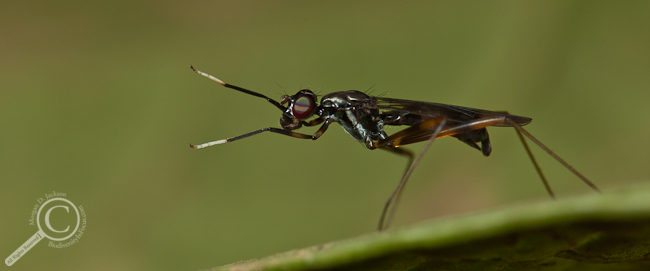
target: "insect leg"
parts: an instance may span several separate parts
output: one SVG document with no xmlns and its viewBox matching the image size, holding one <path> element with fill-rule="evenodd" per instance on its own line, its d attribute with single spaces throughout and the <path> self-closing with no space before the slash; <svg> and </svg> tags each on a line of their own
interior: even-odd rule
<svg viewBox="0 0 650 271">
<path fill-rule="evenodd" d="M 309 139 L 316 140 L 326 131 L 331 121 L 327 119 L 325 122 L 314 135 L 311 135 L 293 132 L 288 130 L 272 127 L 265 128 L 257 130 L 241 135 L 234 137 L 224 139 L 205 143 L 198 145 L 189 144 L 191 145 L 189 146 L 195 149 L 199 149 L 215 145 L 233 142 L 234 141 L 252 136 L 267 131 L 284 135 L 296 138 L 305 139 Z"/>
<path fill-rule="evenodd" d="M 550 196 L 554 199 L 556 198 L 550 186 L 550 185 L 543 174 L 541 169 L 536 160 L 527 143 L 519 130 L 515 128 L 515 130 L 525 149 L 534 166 L 544 185 L 546 189 Z"/>
<path fill-rule="evenodd" d="M 406 167 L 405 173 L 408 168 L 413 161 L 413 157 L 414 157 L 412 152 L 408 150 L 400 148 L 383 145 L 384 146 L 379 146 L 378 148 L 391 152 L 398 155 L 405 156 L 408 160 L 407 169 Z"/>
<path fill-rule="evenodd" d="M 391 144 L 394 146 L 401 146 L 411 144 L 428 140 L 433 132 L 429 129 L 435 126 L 437 119 L 431 119 L 414 126 L 403 130 L 396 133 L 381 141 L 377 142 L 377 146 Z M 437 136 L 439 138 L 459 134 L 470 131 L 482 129 L 491 126 L 506 123 L 505 117 L 494 117 L 492 118 L 483 118 L 443 128 Z"/>
<path fill-rule="evenodd" d="M 531 158 L 535 164 L 538 169 L 538 173 L 542 176 L 544 183 L 548 186 L 539 169 L 539 167 L 535 162 L 533 157 L 532 159 L 532 154 L 526 145 L 521 134 L 525 135 L 527 137 L 556 160 L 579 178 L 588 185 L 594 190 L 600 193 L 601 191 L 589 180 L 561 158 L 552 151 L 515 122 L 509 119 L 505 120 L 514 127 L 518 131 L 520 137 L 524 143 Z M 550 193 L 550 189 L 548 187 L 549 191 Z"/>
<path fill-rule="evenodd" d="M 438 123 L 437 127 L 431 136 L 429 140 L 425 146 L 420 152 L 403 176 L 397 188 L 395 189 L 386 202 L 380 218 L 378 229 L 380 231 L 383 229 L 388 227 L 391 220 L 392 220 L 393 214 L 396 209 L 402 192 L 407 181 L 414 170 L 426 152 L 433 142 L 438 136 L 446 122 L 446 117 L 442 117 L 434 119 L 436 123 Z M 389 215 L 384 227 L 384 221 L 388 212 L 390 205 L 394 198 L 396 202 L 393 204 L 393 208 Z M 429 122 L 435 122 L 433 121 L 426 121 Z M 411 129 L 408 128 L 404 130 Z"/>
<path fill-rule="evenodd" d="M 392 152 L 392 153 L 406 157 L 408 160 L 404 172 L 402 176 L 404 176 L 408 171 L 410 167 L 413 162 L 414 156 L 413 152 L 409 150 L 401 148 L 387 146 L 385 145 L 378 147 L 378 148 Z M 387 219 L 386 226 L 387 227 L 390 223 L 394 214 L 396 205 L 392 205 L 394 206 L 389 214 Z M 400 200 L 403 189 L 396 195 L 395 202 L 399 202 Z"/>
<path fill-rule="evenodd" d="M 385 146 L 390 144 L 394 147 L 398 147 L 405 144 L 401 144 L 402 139 L 427 131 L 433 127 L 440 124 L 444 117 L 434 118 L 428 120 L 395 133 L 384 139 L 376 142 L 374 145 L 377 147 Z M 428 140 L 429 136 L 427 134 L 426 139 L 420 141 Z"/>
<path fill-rule="evenodd" d="M 324 120 L 324 118 L 320 117 L 317 118 L 312 120 L 308 122 L 304 121 L 302 121 L 302 124 L 308 127 L 317 125 L 323 122 Z"/>
</svg>

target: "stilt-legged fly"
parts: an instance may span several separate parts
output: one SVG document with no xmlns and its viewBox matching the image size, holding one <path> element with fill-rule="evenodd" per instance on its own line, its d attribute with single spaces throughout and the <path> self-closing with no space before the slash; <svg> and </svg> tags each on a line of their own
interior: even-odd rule
<svg viewBox="0 0 650 271">
<path fill-rule="evenodd" d="M 483 156 L 489 156 L 492 150 L 487 130 L 488 126 L 503 127 L 514 127 L 541 179 L 549 195 L 554 198 L 553 193 L 522 134 L 527 137 L 596 191 L 601 191 L 590 181 L 521 127 L 530 123 L 533 119 L 511 114 L 444 104 L 372 96 L 356 90 L 336 92 L 324 95 L 319 104 L 315 93 L 307 89 L 303 89 L 291 96 L 284 94 L 278 102 L 262 94 L 243 88 L 228 84 L 215 77 L 189 66 L 193 71 L 216 82 L 225 87 L 265 99 L 283 112 L 280 118 L 280 128 L 268 127 L 233 137 L 197 145 L 189 144 L 191 148 L 199 149 L 219 144 L 228 143 L 267 131 L 301 139 L 317 139 L 323 135 L 331 123 L 338 122 L 350 136 L 362 143 L 369 149 L 383 149 L 409 158 L 409 165 L 400 182 L 385 204 L 379 222 L 379 230 L 387 227 L 406 181 L 435 138 L 451 136 L 482 152 Z M 410 151 L 400 148 L 402 146 L 423 141 L 429 141 L 415 159 Z M 304 126 L 314 126 L 323 123 L 314 135 L 292 132 Z M 401 126 L 411 126 L 389 136 L 383 131 L 386 125 Z M 390 213 L 388 211 L 394 199 L 395 201 Z"/>
</svg>

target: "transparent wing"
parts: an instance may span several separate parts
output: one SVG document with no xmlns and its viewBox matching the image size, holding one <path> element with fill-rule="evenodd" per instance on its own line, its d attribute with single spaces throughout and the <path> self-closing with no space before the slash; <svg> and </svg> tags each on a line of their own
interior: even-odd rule
<svg viewBox="0 0 650 271">
<path fill-rule="evenodd" d="M 434 118 L 444 116 L 449 120 L 455 123 L 462 123 L 482 118 L 495 117 L 506 117 L 512 120 L 521 126 L 525 125 L 531 122 L 531 118 L 509 114 L 504 112 L 498 112 L 459 106 L 437 103 L 408 100 L 380 97 L 373 97 L 376 101 L 375 105 L 377 109 L 387 112 L 392 112 L 396 114 L 405 114 L 418 115 L 425 117 Z M 495 125 L 495 126 L 508 127 L 513 127 L 507 123 Z"/>
</svg>

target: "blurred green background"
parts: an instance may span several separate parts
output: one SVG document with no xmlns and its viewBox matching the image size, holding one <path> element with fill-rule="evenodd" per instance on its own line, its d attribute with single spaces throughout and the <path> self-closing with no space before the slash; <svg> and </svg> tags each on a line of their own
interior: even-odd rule
<svg viewBox="0 0 650 271">
<path fill-rule="evenodd" d="M 389 92 L 388 97 L 447 103 L 491 110 L 505 110 L 534 119 L 526 129 L 603 189 L 647 181 L 650 174 L 650 115 L 650 2 L 575 1 L 399 2 L 361 1 L 235 1 L 3 1 L 0 6 L 0 252 L 3 260 L 37 230 L 27 224 L 36 199 L 54 191 L 67 193 L 67 198 L 86 209 L 88 225 L 80 243 L 64 249 L 50 248 L 42 241 L 10 269 L 17 270 L 195 270 L 373 232 L 384 202 L 396 186 L 407 161 L 384 151 L 369 151 L 334 125 L 318 141 L 300 140 L 274 134 L 262 134 L 234 143 L 194 151 L 188 145 L 226 138 L 269 126 L 278 127 L 279 111 L 264 100 L 227 89 L 190 71 L 189 64 L 231 83 L 275 97 L 309 86 L 322 94 L 351 89 L 366 90 L 374 85 L 375 93 Z M 398 226 L 439 217 L 528 202 L 550 200 L 512 129 L 490 128 L 494 150 L 489 159 L 453 138 L 437 140 L 409 181 L 394 224 Z M 532 147 L 559 198 L 594 192 L 536 146 Z M 316 128 L 302 128 L 301 132 L 314 133 Z M 407 147 L 417 152 L 423 143 Z"/>
</svg>

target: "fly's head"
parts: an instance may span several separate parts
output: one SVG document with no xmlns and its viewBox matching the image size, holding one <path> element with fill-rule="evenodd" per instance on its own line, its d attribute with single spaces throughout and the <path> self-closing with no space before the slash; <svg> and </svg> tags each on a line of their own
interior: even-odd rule
<svg viewBox="0 0 650 271">
<path fill-rule="evenodd" d="M 307 89 L 304 89 L 292 96 L 282 95 L 280 103 L 283 105 L 288 103 L 287 110 L 282 115 L 280 119 L 280 124 L 283 129 L 290 130 L 299 129 L 302 125 L 302 121 L 310 118 L 318 111 L 317 100 L 317 96 L 311 91 Z"/>
</svg>

